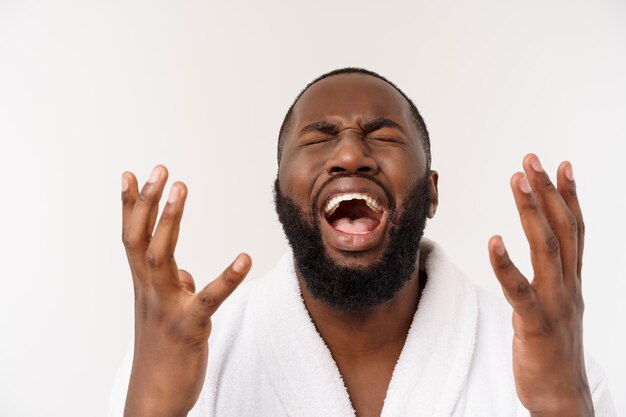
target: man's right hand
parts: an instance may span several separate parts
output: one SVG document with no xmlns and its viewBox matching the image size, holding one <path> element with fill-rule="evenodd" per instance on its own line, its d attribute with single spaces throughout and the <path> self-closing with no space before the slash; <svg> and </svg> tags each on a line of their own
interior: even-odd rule
<svg viewBox="0 0 626 417">
<path fill-rule="evenodd" d="M 123 227 L 123 239 L 132 275 L 135 298 L 135 324 L 134 357 L 125 408 L 125 417 L 173 417 L 186 416 L 198 399 L 205 377 L 208 353 L 208 339 L 211 329 L 211 316 L 243 280 L 251 267 L 251 258 L 245 254 L 240 254 L 235 260 L 220 276 L 197 293 L 191 274 L 177 268 L 174 253 L 187 192 L 186 186 L 179 182 L 173 184 L 166 204 L 155 230 L 160 199 L 168 176 L 165 166 L 157 166 L 139 193 L 136 176 L 126 171 L 122 177 Z"/>
</svg>

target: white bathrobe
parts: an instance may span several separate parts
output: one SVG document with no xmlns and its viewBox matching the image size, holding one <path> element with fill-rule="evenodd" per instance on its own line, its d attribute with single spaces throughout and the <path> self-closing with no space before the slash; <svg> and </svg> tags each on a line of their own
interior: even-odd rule
<svg viewBox="0 0 626 417">
<path fill-rule="evenodd" d="M 265 277 L 242 285 L 221 307 L 213 318 L 213 328 L 209 344 L 209 363 L 205 385 L 190 417 L 249 417 L 339 417 L 355 415 L 339 371 L 328 349 L 312 323 L 301 297 L 291 254 L 287 254 Z M 512 342 L 511 309 L 502 298 L 477 287 L 452 265 L 438 245 L 424 239 L 421 245 L 421 267 L 427 271 L 428 280 L 423 292 L 404 347 L 394 370 L 381 417 L 421 416 L 438 417 L 508 417 L 529 415 L 517 398 L 512 371 Z M 597 417 L 616 417 L 605 375 L 591 359 L 587 357 L 586 366 Z M 130 352 L 118 376 L 118 381 L 112 395 L 111 416 L 121 416 L 131 362 Z"/>
</svg>

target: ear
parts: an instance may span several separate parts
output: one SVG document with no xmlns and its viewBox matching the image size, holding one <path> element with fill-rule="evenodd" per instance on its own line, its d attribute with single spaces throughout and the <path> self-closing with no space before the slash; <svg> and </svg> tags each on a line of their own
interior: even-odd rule
<svg viewBox="0 0 626 417">
<path fill-rule="evenodd" d="M 428 218 L 433 218 L 436 212 L 438 205 L 438 173 L 432 169 L 429 176 L 431 204 L 428 213 Z"/>
</svg>

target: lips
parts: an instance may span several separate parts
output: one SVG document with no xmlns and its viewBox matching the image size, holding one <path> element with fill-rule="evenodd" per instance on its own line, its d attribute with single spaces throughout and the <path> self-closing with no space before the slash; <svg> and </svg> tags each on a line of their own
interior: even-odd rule
<svg viewBox="0 0 626 417">
<path fill-rule="evenodd" d="M 329 248 L 339 251 L 359 252 L 371 250 L 382 245 L 385 239 L 388 220 L 389 201 L 386 195 L 379 185 L 368 179 L 357 177 L 344 177 L 333 181 L 326 186 L 318 198 L 321 203 L 318 208 L 321 221 L 322 237 Z"/>
</svg>

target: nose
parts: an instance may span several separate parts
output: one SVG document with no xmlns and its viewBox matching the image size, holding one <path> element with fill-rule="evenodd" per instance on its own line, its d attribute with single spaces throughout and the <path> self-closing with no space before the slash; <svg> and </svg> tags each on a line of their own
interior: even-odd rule
<svg viewBox="0 0 626 417">
<path fill-rule="evenodd" d="M 378 173 L 378 166 L 375 159 L 371 157 L 368 151 L 367 146 L 361 135 L 353 134 L 346 134 L 336 140 L 336 146 L 331 156 L 326 163 L 326 172 L 331 175 L 348 173 L 353 174 L 360 173 L 372 175 Z"/>
</svg>

